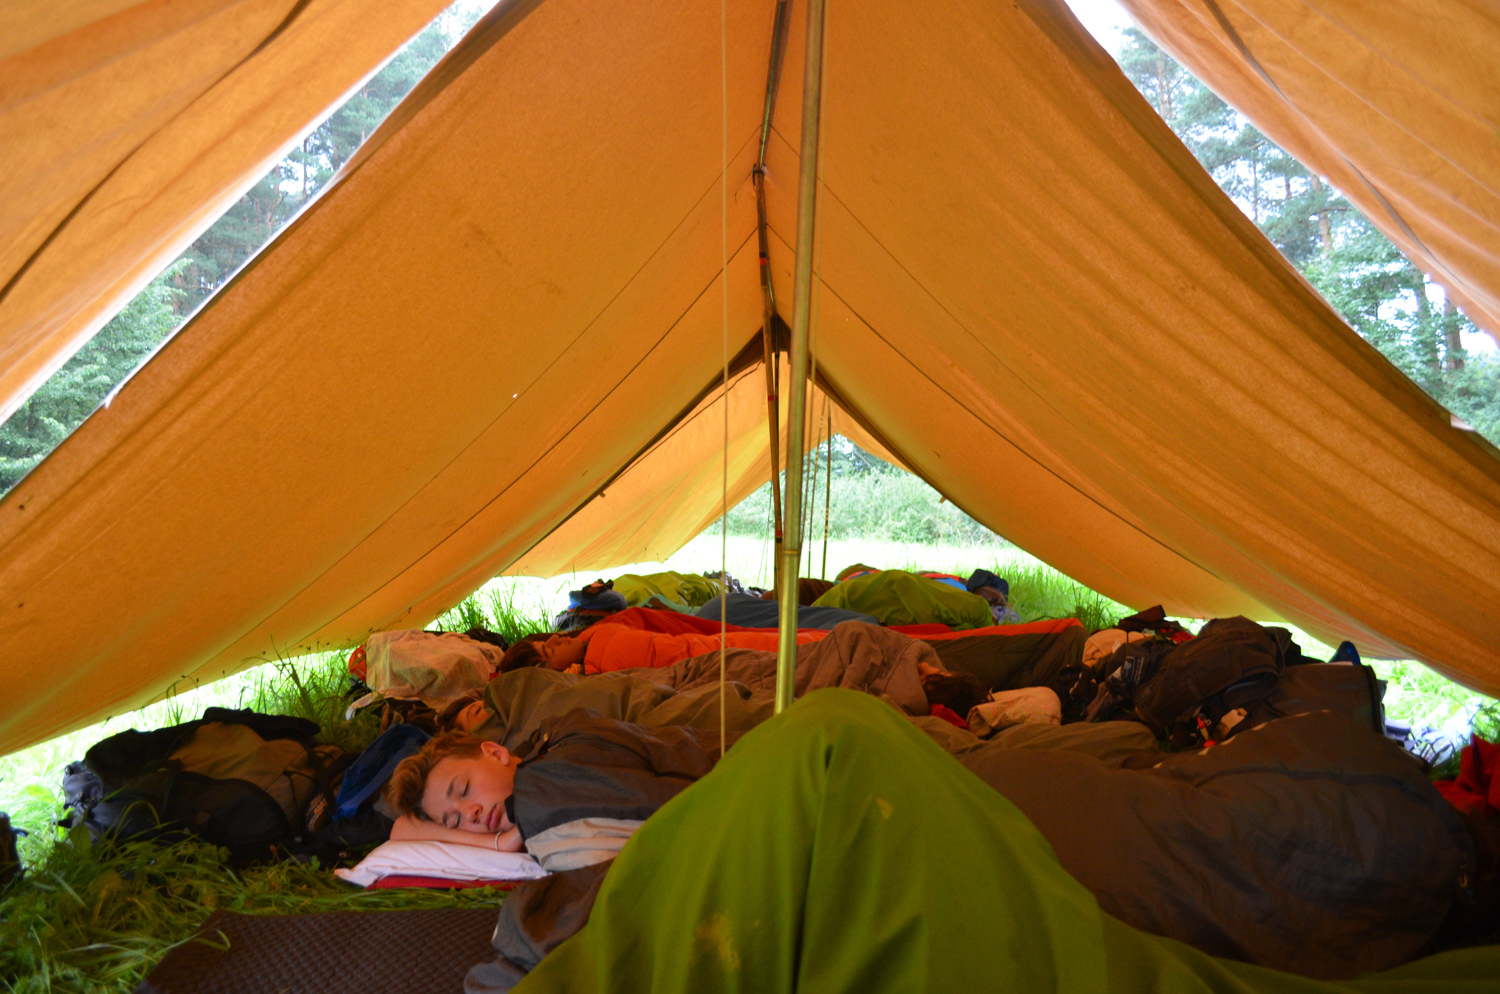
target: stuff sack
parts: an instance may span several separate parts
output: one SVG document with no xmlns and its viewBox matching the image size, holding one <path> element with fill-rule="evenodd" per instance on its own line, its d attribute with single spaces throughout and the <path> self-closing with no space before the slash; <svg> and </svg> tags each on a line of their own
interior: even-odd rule
<svg viewBox="0 0 1500 994">
<path fill-rule="evenodd" d="M 1197 637 L 1173 647 L 1161 660 L 1156 674 L 1136 689 L 1133 696 L 1136 713 L 1158 736 L 1172 734 L 1175 739 L 1191 739 L 1200 718 L 1205 726 L 1212 726 L 1225 714 L 1263 699 L 1276 688 L 1291 642 L 1287 631 L 1269 629 L 1242 617 L 1210 620 L 1200 631 Z"/>
<path fill-rule="evenodd" d="M 320 796 L 332 807 L 331 778 L 344 761 L 342 749 L 316 743 L 317 724 L 303 719 L 210 707 L 199 720 L 149 732 L 130 730 L 100 741 L 90 748 L 82 761 L 69 764 L 64 773 L 65 804 L 71 810 L 66 823 L 87 825 L 93 835 L 146 838 L 189 833 L 229 850 L 232 861 L 245 862 L 272 857 L 274 850 L 304 828 L 309 802 Z"/>
</svg>

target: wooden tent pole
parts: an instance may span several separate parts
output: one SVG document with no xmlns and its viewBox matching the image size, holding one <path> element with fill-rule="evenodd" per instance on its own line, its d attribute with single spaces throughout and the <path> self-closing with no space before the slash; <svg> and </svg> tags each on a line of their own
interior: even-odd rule
<svg viewBox="0 0 1500 994">
<path fill-rule="evenodd" d="M 778 89 L 789 0 L 778 0 L 774 22 L 759 152 L 752 176 L 756 196 L 759 261 L 759 275 L 763 306 L 763 351 L 767 392 L 771 494 L 773 513 L 773 589 L 779 589 L 780 554 L 784 538 L 780 487 L 780 424 L 774 327 L 776 306 L 769 264 L 769 244 L 765 197 L 765 157 Z"/>
<path fill-rule="evenodd" d="M 808 0 L 793 301 L 789 355 L 790 363 L 784 530 L 779 593 L 779 634 L 775 710 L 777 714 L 792 702 L 796 651 L 798 571 L 801 555 L 802 529 L 802 473 L 810 349 L 813 251 L 815 240 L 825 6 L 824 0 Z"/>
</svg>

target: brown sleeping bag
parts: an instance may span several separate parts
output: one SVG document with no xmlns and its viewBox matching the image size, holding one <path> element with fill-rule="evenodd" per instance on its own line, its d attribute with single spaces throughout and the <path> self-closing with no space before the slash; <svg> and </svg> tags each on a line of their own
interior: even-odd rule
<svg viewBox="0 0 1500 994">
<path fill-rule="evenodd" d="M 1341 714 L 1319 711 L 1270 721 L 1206 751 L 1173 754 L 1149 769 L 1116 769 L 1080 752 L 1008 748 L 998 743 L 968 750 L 958 760 L 1019 807 L 1050 842 L 1064 867 L 1096 895 L 1103 909 L 1133 927 L 1186 942 L 1212 954 L 1324 979 L 1344 978 L 1401 964 L 1419 953 L 1447 917 L 1461 879 L 1475 865 L 1472 841 L 1457 815 L 1426 780 L 1418 763 L 1393 743 Z"/>
</svg>

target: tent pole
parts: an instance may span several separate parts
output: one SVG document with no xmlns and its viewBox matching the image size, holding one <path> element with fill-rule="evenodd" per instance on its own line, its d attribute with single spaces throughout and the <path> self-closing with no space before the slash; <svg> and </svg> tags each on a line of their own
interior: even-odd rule
<svg viewBox="0 0 1500 994">
<path fill-rule="evenodd" d="M 765 369 L 768 412 L 771 495 L 774 543 L 773 560 L 773 589 L 779 589 L 780 552 L 784 539 L 781 496 L 779 491 L 780 475 L 780 448 L 779 399 L 776 378 L 776 351 L 774 343 L 773 322 L 776 311 L 770 277 L 764 191 L 764 167 L 757 164 L 753 174 L 757 200 L 759 247 L 759 261 L 763 306 L 763 360 Z"/>
<path fill-rule="evenodd" d="M 815 238 L 824 30 L 825 0 L 808 0 L 800 159 L 792 321 L 789 347 L 790 371 L 785 496 L 785 538 L 782 552 L 779 597 L 779 634 L 775 709 L 778 713 L 791 703 L 794 691 L 798 596 L 798 569 L 801 557 L 802 525 L 802 473 L 810 349 L 813 250 Z"/>
<path fill-rule="evenodd" d="M 773 513 L 773 589 L 779 589 L 780 554 L 784 536 L 780 487 L 780 424 L 774 332 L 776 306 L 768 255 L 769 246 L 764 187 L 766 151 L 778 89 L 789 0 L 778 0 L 775 14 L 758 158 L 751 174 L 756 195 L 760 282 L 763 306 L 763 351 L 767 389 L 771 494 Z"/>
</svg>

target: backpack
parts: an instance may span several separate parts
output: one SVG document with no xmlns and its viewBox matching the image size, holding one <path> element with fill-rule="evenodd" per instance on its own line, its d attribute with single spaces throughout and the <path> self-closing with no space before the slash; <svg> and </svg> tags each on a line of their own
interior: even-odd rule
<svg viewBox="0 0 1500 994">
<path fill-rule="evenodd" d="M 1201 722 L 1210 727 L 1226 713 L 1261 700 L 1275 689 L 1287 657 L 1294 646 L 1286 629 L 1269 629 L 1242 617 L 1210 620 L 1195 638 L 1175 646 L 1161 658 L 1156 674 L 1136 689 L 1133 699 L 1137 714 L 1157 736 L 1171 735 L 1180 746 L 1193 741 Z"/>
<path fill-rule="evenodd" d="M 332 775 L 348 761 L 340 748 L 315 743 L 319 726 L 304 719 L 209 707 L 202 719 L 148 732 L 129 730 L 102 740 L 90 748 L 82 761 L 69 764 L 64 775 L 65 804 L 71 811 L 65 823 L 86 825 L 94 837 L 152 838 L 191 834 L 229 850 L 231 861 L 241 863 L 268 858 L 302 828 L 309 802 L 321 793 L 332 808 Z"/>
<path fill-rule="evenodd" d="M 1155 677 L 1164 659 L 1175 650 L 1177 644 L 1169 637 L 1155 635 L 1138 641 L 1122 643 L 1101 665 L 1096 694 L 1081 713 L 1085 721 L 1096 722 L 1111 720 L 1118 710 L 1131 703 L 1140 688 Z"/>
</svg>

